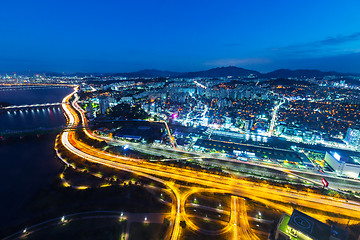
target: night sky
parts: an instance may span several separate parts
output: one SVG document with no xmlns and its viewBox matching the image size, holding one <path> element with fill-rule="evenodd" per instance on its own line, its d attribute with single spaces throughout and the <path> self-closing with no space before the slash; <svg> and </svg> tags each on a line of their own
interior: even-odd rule
<svg viewBox="0 0 360 240">
<path fill-rule="evenodd" d="M 13 72 L 29 71 L 82 72 L 126 72 L 152 68 L 173 71 L 190 71 L 205 70 L 213 67 L 233 65 L 265 72 L 280 68 L 333 70 L 343 72 L 360 72 L 360 0 L 258 0 L 248 1 L 174 0 L 99 0 L 95 1 L 65 0 L 36 0 L 32 1 L 18 0 L 0 0 L 0 71 Z"/>
</svg>

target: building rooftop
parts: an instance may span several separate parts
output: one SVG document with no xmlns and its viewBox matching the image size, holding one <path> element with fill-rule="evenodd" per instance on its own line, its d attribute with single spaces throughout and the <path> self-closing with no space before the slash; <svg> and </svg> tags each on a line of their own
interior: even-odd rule
<svg viewBox="0 0 360 240">
<path fill-rule="evenodd" d="M 295 209 L 294 209 L 291 217 L 284 213 L 281 224 L 278 226 L 278 230 L 285 234 L 293 240 L 304 239 L 304 235 L 306 239 L 321 240 L 326 240 L 333 239 L 344 240 L 348 239 L 348 232 L 342 229 L 335 226 L 331 226 L 319 221 L 318 220 L 307 215 Z M 293 234 L 291 230 L 295 230 L 298 232 L 303 234 L 303 235 Z"/>
<path fill-rule="evenodd" d="M 294 210 L 289 220 L 288 225 L 290 227 L 296 230 L 301 232 L 306 235 L 310 238 L 312 239 L 325 240 L 329 240 L 331 231 L 331 227 L 330 226 L 315 219 L 295 209 Z"/>
<path fill-rule="evenodd" d="M 343 153 L 340 153 L 340 154 L 336 152 L 332 151 L 330 151 L 329 154 L 333 157 L 339 162 L 342 162 L 350 164 L 359 165 L 360 165 L 360 163 L 351 157 Z"/>
<path fill-rule="evenodd" d="M 286 214 L 284 214 L 283 219 L 283 220 L 280 225 L 278 229 L 282 232 L 285 233 L 286 233 L 287 228 L 289 220 L 290 220 L 290 216 Z"/>
</svg>

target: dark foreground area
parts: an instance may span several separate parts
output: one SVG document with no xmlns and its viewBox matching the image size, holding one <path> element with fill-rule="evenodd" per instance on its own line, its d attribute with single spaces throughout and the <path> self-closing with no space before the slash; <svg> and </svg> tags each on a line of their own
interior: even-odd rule
<svg viewBox="0 0 360 240">
<path fill-rule="evenodd" d="M 83 183 L 90 184 L 90 188 L 84 189 L 75 189 L 75 187 L 64 187 L 60 176 L 57 176 L 49 187 L 40 189 L 20 210 L 16 216 L 17 222 L 0 228 L 0 238 L 4 237 L 19 231 L 33 225 L 50 219 L 57 218 L 71 214 L 89 211 L 113 211 L 135 213 L 143 213 L 150 212 L 159 213 L 169 211 L 168 207 L 158 201 L 153 194 L 146 190 L 139 181 L 116 181 L 111 183 L 108 178 L 102 177 L 95 181 L 93 176 L 88 173 L 79 173 L 75 174 L 71 171 L 68 173 L 64 174 L 69 182 L 79 182 L 79 177 L 83 177 Z M 100 224 L 93 228 L 86 222 L 75 225 L 65 231 L 64 234 L 68 231 L 78 233 L 79 228 L 87 228 L 95 231 L 106 225 L 100 238 L 95 237 L 99 234 L 94 234 L 95 239 L 113 239 L 109 236 L 118 236 L 118 224 L 115 228 L 111 228 L 111 222 L 106 221 L 108 224 Z M 61 239 L 88 239 L 89 234 L 85 233 L 77 238 L 58 238 Z M 51 235 L 58 231 L 56 228 L 50 230 L 46 233 Z M 45 238 L 37 238 L 44 233 L 40 233 L 33 238 L 28 239 L 43 239 Z M 46 239 L 56 239 L 50 236 Z"/>
</svg>

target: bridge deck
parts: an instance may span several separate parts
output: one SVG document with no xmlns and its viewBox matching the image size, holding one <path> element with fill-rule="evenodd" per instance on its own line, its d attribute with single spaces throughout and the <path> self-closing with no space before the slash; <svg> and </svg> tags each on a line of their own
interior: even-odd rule
<svg viewBox="0 0 360 240">
<path fill-rule="evenodd" d="M 59 106 L 65 103 L 44 103 L 42 104 L 38 104 L 22 105 L 14 105 L 1 108 L 0 109 L 7 110 L 13 109 L 30 108 L 42 107 L 53 106 Z"/>
</svg>

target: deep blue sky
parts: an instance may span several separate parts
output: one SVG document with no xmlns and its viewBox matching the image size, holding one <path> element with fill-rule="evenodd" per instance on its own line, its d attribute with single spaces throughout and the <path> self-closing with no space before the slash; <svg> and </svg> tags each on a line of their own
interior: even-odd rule
<svg viewBox="0 0 360 240">
<path fill-rule="evenodd" d="M 89 0 L 85 1 L 77 0 L 1 0 L 0 5 L 0 71 L 17 71 L 98 72 L 126 72 L 152 68 L 175 71 L 191 71 L 208 69 L 217 66 L 233 65 L 265 72 L 281 68 L 299 69 L 306 68 L 347 72 L 360 72 L 360 0 L 252 0 L 217 1 L 203 0 Z"/>
</svg>

